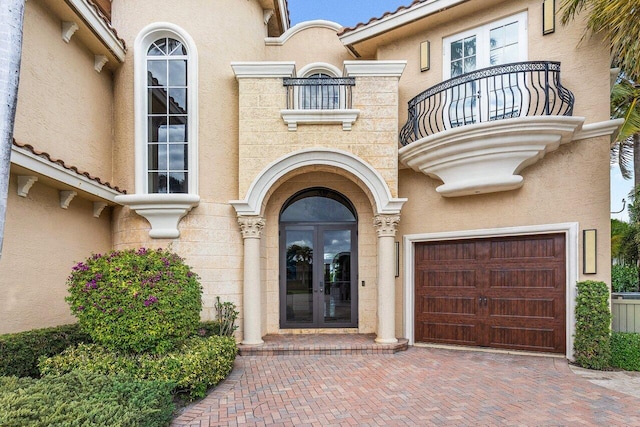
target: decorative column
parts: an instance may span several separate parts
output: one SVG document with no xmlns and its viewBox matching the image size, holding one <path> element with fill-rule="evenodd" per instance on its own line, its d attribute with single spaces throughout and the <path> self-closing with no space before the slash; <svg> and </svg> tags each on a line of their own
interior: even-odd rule
<svg viewBox="0 0 640 427">
<path fill-rule="evenodd" d="M 378 275 L 377 279 L 378 291 L 377 334 L 376 342 L 382 344 L 396 343 L 397 339 L 395 335 L 395 236 L 400 219 L 400 215 L 378 215 L 374 217 L 374 225 L 376 229 L 378 237 Z"/>
<path fill-rule="evenodd" d="M 239 216 L 238 221 L 244 241 L 244 279 L 243 292 L 244 338 L 241 344 L 250 345 L 256 345 L 263 344 L 261 322 L 261 268 L 260 245 L 261 232 L 265 224 L 264 218 L 257 216 Z"/>
</svg>

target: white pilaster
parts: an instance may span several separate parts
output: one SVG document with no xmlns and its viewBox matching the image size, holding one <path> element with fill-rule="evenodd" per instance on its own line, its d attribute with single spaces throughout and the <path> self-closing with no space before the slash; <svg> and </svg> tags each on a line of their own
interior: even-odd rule
<svg viewBox="0 0 640 427">
<path fill-rule="evenodd" d="M 244 275 L 243 298 L 244 336 L 242 344 L 249 345 L 256 345 L 263 344 L 261 329 L 261 274 L 260 241 L 262 230 L 265 224 L 265 220 L 261 217 L 239 216 L 238 221 L 244 241 Z"/>
<path fill-rule="evenodd" d="M 377 324 L 377 337 L 374 341 L 381 344 L 397 343 L 397 339 L 395 335 L 395 236 L 400 217 L 399 215 L 378 215 L 374 217 L 374 225 L 376 229 L 378 238 L 378 301 Z"/>
</svg>

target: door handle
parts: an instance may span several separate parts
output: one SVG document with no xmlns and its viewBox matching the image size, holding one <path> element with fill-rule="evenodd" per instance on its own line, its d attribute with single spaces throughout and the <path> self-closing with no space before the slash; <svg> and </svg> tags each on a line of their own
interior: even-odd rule
<svg viewBox="0 0 640 427">
<path fill-rule="evenodd" d="M 323 293 L 324 289 L 323 282 L 319 282 L 318 292 Z"/>
<path fill-rule="evenodd" d="M 481 306 L 487 306 L 488 301 L 487 298 L 488 297 L 484 297 L 480 296 L 478 299 L 478 305 Z"/>
</svg>

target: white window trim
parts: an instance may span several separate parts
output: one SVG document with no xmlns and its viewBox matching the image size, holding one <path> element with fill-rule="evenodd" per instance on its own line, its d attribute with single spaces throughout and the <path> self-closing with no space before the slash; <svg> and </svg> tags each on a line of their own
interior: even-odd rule
<svg viewBox="0 0 640 427">
<path fill-rule="evenodd" d="M 521 24 L 519 27 L 518 49 L 519 55 L 518 62 L 527 61 L 528 57 L 528 43 L 527 36 L 528 30 L 527 11 L 503 18 L 447 37 L 443 38 L 443 80 L 451 79 L 450 55 L 450 44 L 455 41 L 474 35 L 476 35 L 476 47 L 477 51 L 476 55 L 477 61 L 480 57 L 482 61 L 489 59 L 489 52 L 487 49 L 489 45 L 489 40 L 488 40 L 490 29 L 517 21 Z M 487 62 L 477 62 L 476 70 L 492 66 Z"/>
<path fill-rule="evenodd" d="M 579 267 L 578 258 L 579 254 L 578 237 L 579 224 L 576 222 L 566 223 L 547 224 L 515 227 L 469 230 L 435 233 L 413 234 L 403 236 L 404 282 L 404 336 L 408 338 L 410 346 L 414 344 L 415 336 L 415 273 L 414 269 L 415 263 L 415 243 L 433 241 L 439 241 L 465 239 L 516 236 L 555 233 L 564 233 L 566 237 L 566 258 L 565 327 L 566 351 L 565 355 L 567 359 L 573 360 L 573 348 L 575 329 L 575 300 L 577 293 L 576 283 L 579 277 Z"/>
<path fill-rule="evenodd" d="M 194 42 L 188 33 L 174 23 L 158 22 L 147 26 L 140 31 L 134 42 L 134 112 L 135 134 L 135 194 L 115 196 L 116 202 L 128 206 L 138 214 L 146 218 L 151 226 L 150 237 L 171 239 L 179 237 L 178 223 L 191 209 L 199 204 L 200 198 L 198 194 L 198 53 Z M 151 43 L 162 37 L 171 37 L 180 41 L 186 46 L 188 53 L 187 82 L 188 139 L 188 193 L 148 193 L 147 145 L 148 136 L 147 123 L 147 50 Z"/>
<path fill-rule="evenodd" d="M 139 33 L 134 43 L 134 100 L 135 122 L 135 188 L 137 194 L 149 194 L 148 188 L 147 123 L 147 69 L 146 64 L 147 56 L 146 52 L 151 43 L 162 37 L 170 37 L 180 40 L 186 47 L 188 52 L 187 83 L 188 139 L 188 189 L 187 194 L 198 194 L 198 56 L 196 47 L 193 40 L 186 31 L 174 24 L 163 22 L 151 23 Z"/>
</svg>

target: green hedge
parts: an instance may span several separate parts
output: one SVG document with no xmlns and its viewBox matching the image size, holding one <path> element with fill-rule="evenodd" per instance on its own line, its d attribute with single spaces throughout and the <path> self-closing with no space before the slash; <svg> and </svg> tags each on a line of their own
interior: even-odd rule
<svg viewBox="0 0 640 427">
<path fill-rule="evenodd" d="M 39 377 L 38 360 L 41 356 L 49 357 L 60 353 L 68 347 L 83 342 L 91 342 L 90 336 L 80 331 L 78 324 L 73 324 L 12 334 L 0 335 L 0 376 Z"/>
<path fill-rule="evenodd" d="M 104 374 L 123 374 L 138 379 L 146 379 L 161 380 L 175 383 L 177 392 L 184 393 L 191 399 L 204 397 L 208 388 L 215 385 L 222 380 L 231 372 L 237 351 L 235 339 L 231 337 L 212 336 L 207 338 L 193 337 L 175 351 L 162 355 L 142 354 L 136 355 L 120 354 L 94 344 L 82 344 L 68 349 L 62 353 L 47 359 L 42 359 L 39 366 L 43 375 L 59 375 L 76 370 L 80 370 Z"/>
<path fill-rule="evenodd" d="M 612 266 L 611 274 L 612 282 L 612 292 L 634 292 L 638 290 L 638 268 L 634 266 L 630 266 L 616 264 Z"/>
<path fill-rule="evenodd" d="M 37 380 L 32 378 L 0 377 L 0 425 L 8 427 L 83 426 L 145 426 L 152 427 L 169 425 L 175 407 L 172 401 L 171 391 L 173 384 L 160 381 L 149 381 L 129 380 L 122 377 L 106 376 L 75 371 L 58 377 L 50 377 Z"/>
<path fill-rule="evenodd" d="M 592 281 L 577 282 L 577 294 L 575 311 L 576 319 L 576 328 L 574 344 L 574 358 L 576 363 L 585 368 L 602 370 L 610 366 L 611 356 L 610 333 L 611 314 L 609 304 L 609 288 L 604 282 Z"/>
<path fill-rule="evenodd" d="M 611 366 L 630 371 L 640 371 L 640 334 L 634 333 L 613 332 L 611 338 L 611 351 L 612 355 L 611 360 Z"/>
</svg>

